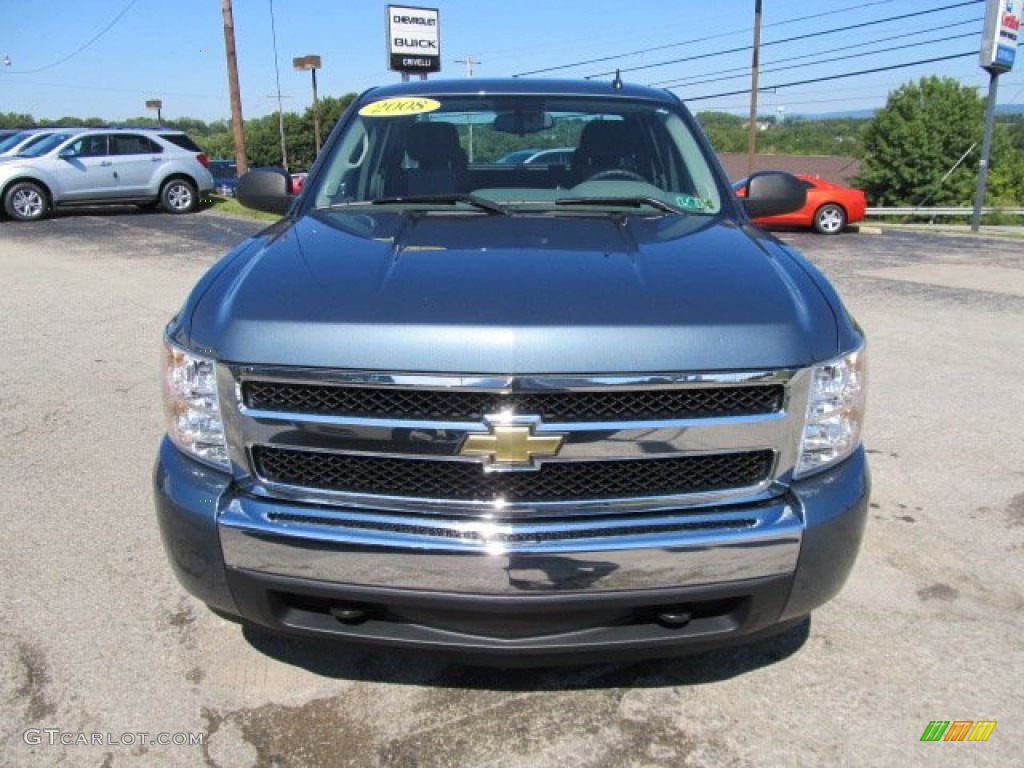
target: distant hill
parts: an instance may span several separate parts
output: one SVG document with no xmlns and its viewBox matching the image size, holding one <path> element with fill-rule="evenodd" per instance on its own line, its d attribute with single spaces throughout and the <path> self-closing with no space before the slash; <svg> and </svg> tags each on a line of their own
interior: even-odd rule
<svg viewBox="0 0 1024 768">
<path fill-rule="evenodd" d="M 855 110 L 814 114 L 806 113 L 787 115 L 786 120 L 819 120 L 842 119 L 871 119 L 877 110 L 871 109 Z M 1003 104 L 997 106 L 997 115 L 1024 115 L 1024 104 Z"/>
</svg>

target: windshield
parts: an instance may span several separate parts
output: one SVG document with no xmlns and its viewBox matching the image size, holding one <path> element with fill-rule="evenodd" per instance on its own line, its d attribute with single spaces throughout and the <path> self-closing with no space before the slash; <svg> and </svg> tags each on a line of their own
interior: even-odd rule
<svg viewBox="0 0 1024 768">
<path fill-rule="evenodd" d="M 33 134 L 29 131 L 23 131 L 9 136 L 0 141 L 0 154 L 16 146 Z"/>
<path fill-rule="evenodd" d="M 485 94 L 481 95 L 387 98 L 362 106 L 337 141 L 313 193 L 317 208 L 375 204 L 436 207 L 444 205 L 491 211 L 480 204 L 497 203 L 500 210 L 586 211 L 591 209 L 638 210 L 654 214 L 716 214 L 723 204 L 713 171 L 683 115 L 661 103 L 621 98 Z"/>
<path fill-rule="evenodd" d="M 21 157 L 39 157 L 47 153 L 72 136 L 74 134 L 60 133 L 50 134 L 33 142 L 30 146 L 23 147 L 18 154 Z"/>
</svg>

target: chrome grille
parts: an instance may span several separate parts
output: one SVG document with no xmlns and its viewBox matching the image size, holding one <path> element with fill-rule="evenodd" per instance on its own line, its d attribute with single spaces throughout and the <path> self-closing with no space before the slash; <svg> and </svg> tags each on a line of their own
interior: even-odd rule
<svg viewBox="0 0 1024 768">
<path fill-rule="evenodd" d="M 543 464 L 537 472 L 488 473 L 476 462 L 397 458 L 256 446 L 251 451 L 256 472 L 264 481 L 339 492 L 400 497 L 478 501 L 536 502 L 668 496 L 756 486 L 766 480 L 773 468 L 774 453 L 769 450 L 651 459 L 583 461 Z"/>
<path fill-rule="evenodd" d="M 597 391 L 509 393 L 452 390 L 408 389 L 393 387 L 359 387 L 250 380 L 242 385 L 243 404 L 252 409 L 279 412 L 400 420 L 445 421 L 481 421 L 485 415 L 511 411 L 521 414 L 535 414 L 547 422 L 585 422 L 661 420 L 759 415 L 778 412 L 782 407 L 785 388 L 780 384 L 689 388 Z"/>
</svg>

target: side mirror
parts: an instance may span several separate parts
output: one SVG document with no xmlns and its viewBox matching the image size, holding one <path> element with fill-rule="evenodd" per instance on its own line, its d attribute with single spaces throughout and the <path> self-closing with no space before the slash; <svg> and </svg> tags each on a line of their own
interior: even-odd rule
<svg viewBox="0 0 1024 768">
<path fill-rule="evenodd" d="M 776 171 L 766 171 L 752 174 L 747 181 L 742 202 L 745 210 L 750 217 L 755 218 L 784 214 L 800 209 L 806 203 L 806 187 L 792 174 Z"/>
<path fill-rule="evenodd" d="M 292 202 L 290 178 L 283 169 L 273 169 L 269 170 L 253 170 L 242 175 L 237 181 L 236 197 L 241 204 L 253 209 L 276 214 L 285 214 Z"/>
<path fill-rule="evenodd" d="M 59 158 L 65 160 L 69 160 L 77 157 L 77 153 L 71 148 L 69 147 L 62 150 L 58 155 Z"/>
</svg>

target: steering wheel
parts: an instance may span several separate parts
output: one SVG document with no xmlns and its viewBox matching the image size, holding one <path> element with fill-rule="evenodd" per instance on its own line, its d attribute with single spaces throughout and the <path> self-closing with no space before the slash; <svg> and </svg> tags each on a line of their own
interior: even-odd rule
<svg viewBox="0 0 1024 768">
<path fill-rule="evenodd" d="M 585 179 L 585 182 L 614 178 L 618 177 L 622 178 L 646 183 L 648 180 L 638 173 L 627 169 L 618 168 L 608 169 L 596 173 Z"/>
</svg>

